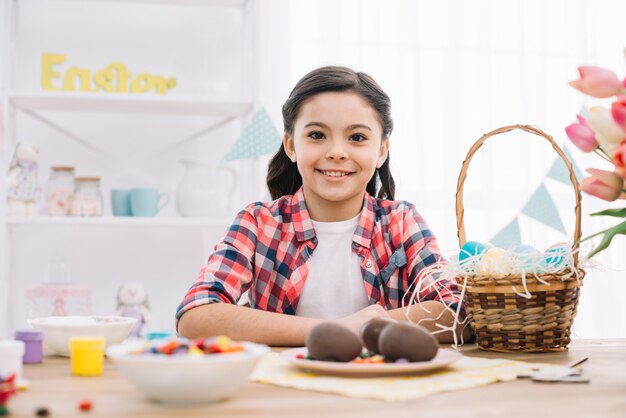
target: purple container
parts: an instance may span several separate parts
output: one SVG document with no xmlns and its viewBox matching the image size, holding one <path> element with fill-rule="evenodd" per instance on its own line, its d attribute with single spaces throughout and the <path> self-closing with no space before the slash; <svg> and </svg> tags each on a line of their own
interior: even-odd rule
<svg viewBox="0 0 626 418">
<path fill-rule="evenodd" d="M 36 329 L 25 329 L 21 330 L 16 330 L 14 336 L 14 340 L 19 340 L 24 342 L 25 349 L 22 362 L 25 364 L 36 363 L 41 363 L 43 358 L 43 331 Z"/>
</svg>

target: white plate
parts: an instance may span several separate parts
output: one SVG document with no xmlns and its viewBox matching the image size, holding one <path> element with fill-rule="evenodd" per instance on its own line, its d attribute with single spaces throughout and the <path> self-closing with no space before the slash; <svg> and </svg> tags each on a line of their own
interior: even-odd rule
<svg viewBox="0 0 626 418">
<path fill-rule="evenodd" d="M 358 377 L 365 376 L 382 376 L 416 374 L 423 373 L 442 368 L 460 359 L 463 356 L 458 352 L 452 349 L 439 349 L 437 354 L 432 360 L 423 362 L 370 364 L 364 363 L 349 363 L 309 360 L 296 358 L 299 355 L 307 356 L 308 352 L 306 346 L 287 350 L 280 353 L 281 357 L 287 361 L 292 365 L 303 370 L 323 374 L 341 375 Z"/>
</svg>

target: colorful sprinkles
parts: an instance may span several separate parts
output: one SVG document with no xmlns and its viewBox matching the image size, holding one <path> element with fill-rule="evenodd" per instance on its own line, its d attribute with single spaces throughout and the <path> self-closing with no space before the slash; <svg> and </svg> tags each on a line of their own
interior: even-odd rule
<svg viewBox="0 0 626 418">
<path fill-rule="evenodd" d="M 182 338 L 174 338 L 168 341 L 161 341 L 151 345 L 149 344 L 131 352 L 132 354 L 141 355 L 149 354 L 154 355 L 183 355 L 198 356 L 215 354 L 243 352 L 245 347 L 241 343 L 232 341 L 229 337 L 223 336 L 205 338 L 203 339 L 190 340 Z"/>
<path fill-rule="evenodd" d="M 400 358 L 394 361 L 386 360 L 383 356 L 376 354 L 371 353 L 367 351 L 363 351 L 360 355 L 351 361 L 349 363 L 362 364 L 368 364 L 403 363 L 409 363 L 409 360 L 405 358 Z M 310 355 L 299 354 L 295 357 L 298 359 L 315 361 L 317 360 Z"/>
</svg>

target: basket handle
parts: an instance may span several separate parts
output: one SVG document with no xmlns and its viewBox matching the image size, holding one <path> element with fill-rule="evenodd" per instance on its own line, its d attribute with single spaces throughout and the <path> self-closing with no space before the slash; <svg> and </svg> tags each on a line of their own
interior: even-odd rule
<svg viewBox="0 0 626 418">
<path fill-rule="evenodd" d="M 466 240 L 464 221 L 463 192 L 463 188 L 466 177 L 469 164 L 474 154 L 483 144 L 490 137 L 517 129 L 531 133 L 544 138 L 549 142 L 564 162 L 570 174 L 570 179 L 574 187 L 576 204 L 575 209 L 576 218 L 575 223 L 573 250 L 574 264 L 578 266 L 578 253 L 579 241 L 581 237 L 581 195 L 579 185 L 573 170 L 571 163 L 558 145 L 554 142 L 553 138 L 545 133 L 537 127 L 528 125 L 512 125 L 496 129 L 482 136 L 472 147 L 469 151 L 463 163 L 461 171 L 458 179 L 456 197 L 456 206 L 457 228 L 459 243 L 460 248 L 465 244 Z"/>
</svg>

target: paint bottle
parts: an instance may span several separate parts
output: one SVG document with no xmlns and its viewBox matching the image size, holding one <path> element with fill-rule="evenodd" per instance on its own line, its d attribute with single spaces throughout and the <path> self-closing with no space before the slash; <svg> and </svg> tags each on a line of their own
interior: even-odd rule
<svg viewBox="0 0 626 418">
<path fill-rule="evenodd" d="M 69 342 L 70 346 L 71 367 L 73 375 L 82 376 L 98 376 L 102 374 L 103 370 L 105 339 L 102 337 L 72 337 Z"/>
<path fill-rule="evenodd" d="M 22 362 L 25 364 L 41 363 L 43 359 L 43 331 L 38 329 L 23 329 L 19 330 L 16 330 L 14 334 L 14 340 L 23 341 L 25 349 Z"/>
<path fill-rule="evenodd" d="M 21 379 L 22 373 L 22 360 L 24 353 L 24 341 L 6 340 L 4 341 L 0 341 L 0 376 L 6 377 L 12 374 L 15 374 L 18 381 Z"/>
</svg>

